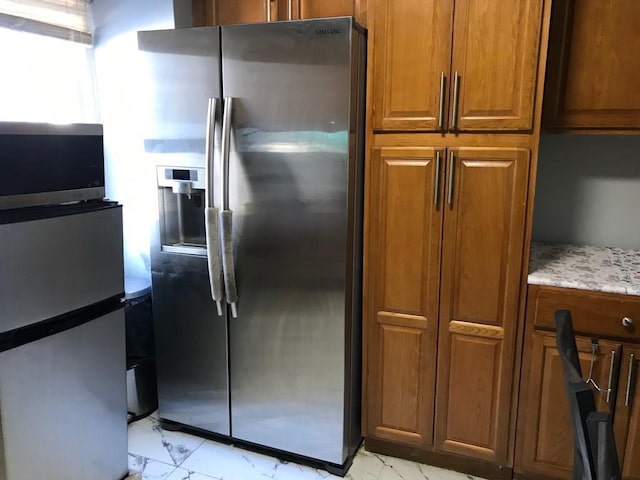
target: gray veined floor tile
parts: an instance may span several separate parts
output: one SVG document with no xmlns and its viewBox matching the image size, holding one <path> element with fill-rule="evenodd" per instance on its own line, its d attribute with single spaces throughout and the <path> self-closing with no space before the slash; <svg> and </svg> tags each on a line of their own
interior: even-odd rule
<svg viewBox="0 0 640 480">
<path fill-rule="evenodd" d="M 174 471 L 166 480 L 219 480 L 214 477 L 207 476 L 199 473 L 189 471 L 185 469 L 178 467 Z"/>
<path fill-rule="evenodd" d="M 130 473 L 141 473 L 141 480 L 166 480 L 169 476 L 176 468 L 175 466 L 143 457 L 138 455 L 134 455 L 130 453 L 128 458 L 129 462 L 129 469 Z"/>
<path fill-rule="evenodd" d="M 204 439 L 180 432 L 172 432 L 163 430 L 160 426 L 157 418 L 150 416 L 129 425 L 128 433 L 129 441 L 129 453 L 176 466 L 180 465 L 186 458 L 204 442 Z"/>
</svg>

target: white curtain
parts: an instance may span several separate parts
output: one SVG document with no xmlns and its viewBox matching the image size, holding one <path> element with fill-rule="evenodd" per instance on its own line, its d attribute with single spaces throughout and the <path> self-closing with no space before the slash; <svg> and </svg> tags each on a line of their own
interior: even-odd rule
<svg viewBox="0 0 640 480">
<path fill-rule="evenodd" d="M 0 0 L 0 27 L 55 37 L 91 45 L 92 39 L 89 18 L 88 0 Z"/>
</svg>

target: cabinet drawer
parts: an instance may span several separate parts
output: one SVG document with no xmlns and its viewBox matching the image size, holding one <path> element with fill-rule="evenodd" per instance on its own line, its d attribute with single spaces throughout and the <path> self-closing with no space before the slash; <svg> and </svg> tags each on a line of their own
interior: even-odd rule
<svg viewBox="0 0 640 480">
<path fill-rule="evenodd" d="M 555 323 L 554 312 L 559 309 L 568 309 L 571 313 L 574 329 L 579 334 L 603 337 L 616 337 L 632 341 L 640 341 L 640 297 L 612 294 L 570 289 L 531 285 L 529 289 L 529 319 L 533 318 L 535 328 L 548 328 L 555 329 Z M 623 318 L 628 318 L 633 323 L 629 326 L 623 326 Z"/>
</svg>

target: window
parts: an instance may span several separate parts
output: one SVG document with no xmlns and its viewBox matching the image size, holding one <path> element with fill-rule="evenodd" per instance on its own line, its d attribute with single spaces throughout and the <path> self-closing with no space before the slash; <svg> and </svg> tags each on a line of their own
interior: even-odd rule
<svg viewBox="0 0 640 480">
<path fill-rule="evenodd" d="M 0 0 L 0 63 L 2 70 L 0 77 L 0 121 L 25 121 L 63 123 L 95 123 L 98 118 L 94 91 L 93 52 L 90 47 L 91 37 L 88 24 L 86 0 Z"/>
</svg>

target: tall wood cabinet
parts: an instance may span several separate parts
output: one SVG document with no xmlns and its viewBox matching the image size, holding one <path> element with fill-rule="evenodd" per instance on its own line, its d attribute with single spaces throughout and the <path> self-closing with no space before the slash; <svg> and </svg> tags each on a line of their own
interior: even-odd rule
<svg viewBox="0 0 640 480">
<path fill-rule="evenodd" d="M 533 111 L 538 64 L 543 2 L 539 0 L 522 0 L 517 2 L 457 0 L 375 0 L 376 7 L 373 110 L 373 127 L 377 130 L 416 131 L 527 131 L 533 128 Z"/>
<path fill-rule="evenodd" d="M 640 90 L 637 85 L 640 74 L 640 36 L 637 31 L 640 18 L 640 3 L 636 0 L 554 0 L 551 30 L 549 61 L 545 91 L 543 122 L 545 127 L 559 129 L 640 129 Z"/>
<path fill-rule="evenodd" d="M 500 0 L 371 0 L 369 4 L 369 92 L 364 317 L 365 381 L 364 432 L 369 450 L 425 461 L 489 478 L 509 478 L 513 462 L 517 358 L 522 276 L 527 257 L 527 230 L 530 226 L 531 182 L 536 163 L 542 83 L 550 7 L 547 0 L 504 1 Z"/>
</svg>

